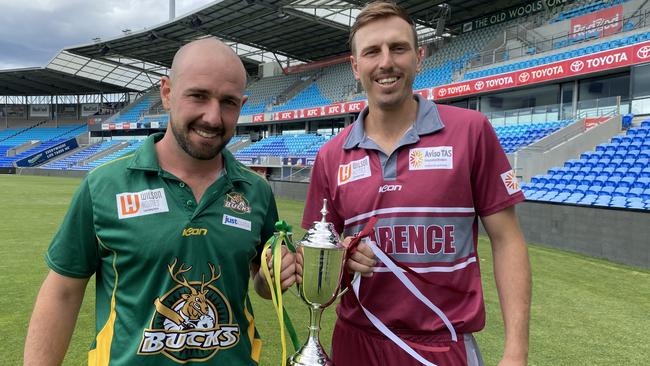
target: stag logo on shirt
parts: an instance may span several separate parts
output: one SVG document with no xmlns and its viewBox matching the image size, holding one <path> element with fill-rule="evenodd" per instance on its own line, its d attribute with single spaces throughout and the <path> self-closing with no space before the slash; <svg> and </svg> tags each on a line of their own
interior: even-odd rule
<svg viewBox="0 0 650 366">
<path fill-rule="evenodd" d="M 146 190 L 138 192 L 126 193 L 120 193 L 116 195 L 117 210 L 119 219 L 124 219 L 141 216 L 167 212 L 169 211 L 166 199 L 164 188 L 159 188 L 152 190 Z"/>
<path fill-rule="evenodd" d="M 516 176 L 513 170 L 509 170 L 501 175 L 501 178 L 507 190 L 508 194 L 512 195 L 522 190 Z"/>
<path fill-rule="evenodd" d="M 339 186 L 358 180 L 369 177 L 371 176 L 371 172 L 369 158 L 368 156 L 364 157 L 364 158 L 347 163 L 339 166 L 337 174 L 337 182 Z"/>
<path fill-rule="evenodd" d="M 238 192 L 230 192 L 226 194 L 224 202 L 224 207 L 228 208 L 235 212 L 240 213 L 251 213 L 251 208 L 249 203 L 242 193 Z"/>
<path fill-rule="evenodd" d="M 233 322 L 233 317 L 230 305 L 225 296 L 211 284 L 220 279 L 221 275 L 221 269 L 216 273 L 214 264 L 207 262 L 210 269 L 210 277 L 206 280 L 205 273 L 200 273 L 201 281 L 188 281 L 184 274 L 191 270 L 192 266 L 186 267 L 182 262 L 177 270 L 177 259 L 167 266 L 171 278 L 178 285 L 154 301 L 154 313 L 149 327 L 144 329 L 142 339 L 137 353 L 144 356 L 162 354 L 178 363 L 201 362 L 209 360 L 220 350 L 231 348 L 238 344 L 240 337 L 240 330 L 239 325 Z"/>
</svg>

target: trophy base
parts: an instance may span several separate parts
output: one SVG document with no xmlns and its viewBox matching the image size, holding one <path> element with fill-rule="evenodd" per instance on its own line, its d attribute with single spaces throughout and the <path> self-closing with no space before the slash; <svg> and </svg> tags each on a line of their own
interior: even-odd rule
<svg viewBox="0 0 650 366">
<path fill-rule="evenodd" d="M 314 344 L 313 342 L 309 342 L 303 346 L 292 356 L 288 360 L 287 364 L 293 366 L 334 366 L 334 364 L 331 359 L 330 360 L 320 344 Z"/>
</svg>

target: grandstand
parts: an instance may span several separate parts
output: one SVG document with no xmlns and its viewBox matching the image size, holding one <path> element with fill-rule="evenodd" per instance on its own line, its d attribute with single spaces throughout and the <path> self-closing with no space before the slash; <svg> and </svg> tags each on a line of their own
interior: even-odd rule
<svg viewBox="0 0 650 366">
<path fill-rule="evenodd" d="M 41 154 L 46 150 L 73 138 L 77 135 L 87 133 L 86 125 L 69 125 L 69 126 L 57 128 L 46 128 L 6 129 L 0 132 L 0 166 L 5 168 L 13 166 L 17 162 L 22 159 L 36 155 Z"/>
<path fill-rule="evenodd" d="M 139 147 L 143 144 L 143 140 L 130 140 L 129 142 L 116 151 L 108 155 L 95 159 L 89 161 L 85 163 L 82 161 L 77 161 L 77 163 L 71 166 L 69 169 L 74 170 L 83 170 L 87 171 L 92 169 L 102 164 L 106 163 L 135 151 Z"/>
<path fill-rule="evenodd" d="M 527 146 L 536 141 L 541 139 L 566 126 L 573 122 L 572 120 L 565 120 L 561 121 L 552 121 L 540 123 L 528 124 L 521 124 L 497 127 L 495 129 L 501 145 L 506 153 L 511 153 L 515 152 L 521 148 Z"/>
<path fill-rule="evenodd" d="M 595 151 L 588 151 L 582 154 L 579 159 L 571 159 L 566 161 L 563 167 L 552 168 L 544 175 L 534 176 L 529 184 L 523 186 L 527 199 L 531 200 L 586 205 L 609 206 L 622 208 L 645 209 L 650 209 L 650 120 L 642 123 L 640 127 L 635 127 L 628 129 L 625 135 L 613 137 L 610 142 L 597 145 Z"/>
<path fill-rule="evenodd" d="M 234 45 L 248 70 L 247 101 L 242 110 L 235 137 L 228 145 L 237 159 L 277 180 L 305 181 L 319 148 L 334 134 L 353 122 L 365 103 L 365 94 L 351 72 L 346 42 L 350 24 L 361 3 L 329 1 L 321 7 L 288 0 L 278 13 L 261 3 L 232 1 L 217 2 L 174 20 L 110 40 L 64 49 L 44 69 L 0 72 L 0 81 L 17 85 L 17 90 L 0 98 L 0 127 L 0 169 L 38 174 L 69 174 L 83 172 L 135 150 L 146 135 L 166 129 L 170 117 L 162 110 L 157 81 L 167 73 L 177 44 L 209 34 L 240 42 Z M 648 125 L 650 118 L 650 5 L 644 0 L 561 1 L 537 10 L 530 2 L 495 1 L 473 1 L 471 7 L 458 0 L 448 1 L 453 17 L 439 10 L 440 1 L 398 1 L 414 15 L 425 56 L 413 89 L 434 102 L 479 110 L 489 117 L 531 203 L 555 206 L 619 210 L 627 214 L 650 211 Z M 42 152 L 73 138 L 79 145 L 42 160 L 35 159 Z M 38 96 L 59 94 L 63 101 L 41 116 L 37 105 L 46 104 Z M 48 87 L 37 91 L 21 82 L 27 74 L 31 79 L 42 78 Z M 36 162 L 24 171 L 15 164 L 21 159 Z M 530 164 L 532 160 L 552 161 L 561 167 Z M 219 27 L 208 19 L 221 19 L 232 27 Z M 74 87 L 79 91 L 77 98 L 63 98 Z M 63 118 L 63 107 L 73 112 Z M 48 86 L 61 85 L 59 91 Z"/>
</svg>

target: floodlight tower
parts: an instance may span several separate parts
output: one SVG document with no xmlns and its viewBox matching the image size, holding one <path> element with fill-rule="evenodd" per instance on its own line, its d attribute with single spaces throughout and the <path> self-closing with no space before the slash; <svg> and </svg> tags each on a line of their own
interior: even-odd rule
<svg viewBox="0 0 650 366">
<path fill-rule="evenodd" d="M 169 19 L 170 21 L 174 19 L 175 17 L 175 0 L 169 0 Z"/>
</svg>

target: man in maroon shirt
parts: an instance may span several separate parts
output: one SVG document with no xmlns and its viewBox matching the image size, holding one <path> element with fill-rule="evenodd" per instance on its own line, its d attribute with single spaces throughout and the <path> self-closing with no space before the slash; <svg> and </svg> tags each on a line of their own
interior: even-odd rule
<svg viewBox="0 0 650 366">
<path fill-rule="evenodd" d="M 352 70 L 368 94 L 368 106 L 352 124 L 321 148 L 315 163 L 302 224 L 306 228 L 318 219 L 323 197 L 330 201 L 328 219 L 345 237 L 358 233 L 372 216 L 378 219 L 370 239 L 393 259 L 409 267 L 434 285 L 412 278 L 414 284 L 446 317 L 436 316 L 373 253 L 368 245 L 362 244 L 348 263 L 348 269 L 364 273 L 358 294 L 362 307 L 356 303 L 352 290 L 345 295 L 337 309 L 338 317 L 332 343 L 332 356 L 336 366 L 381 365 L 420 365 L 420 361 L 406 351 L 409 346 L 431 364 L 450 366 L 483 365 L 473 334 L 484 327 L 485 315 L 477 248 L 478 222 L 479 216 L 491 240 L 495 275 L 505 326 L 505 349 L 499 366 L 527 364 L 528 328 L 531 291 L 531 275 L 526 245 L 515 215 L 514 205 L 525 199 L 490 122 L 479 112 L 434 104 L 413 94 L 412 85 L 423 58 L 423 49 L 418 47 L 414 24 L 404 10 L 392 3 L 376 2 L 366 6 L 358 16 L 350 35 Z M 366 310 L 373 314 L 408 346 L 399 346 L 366 315 Z"/>
</svg>

